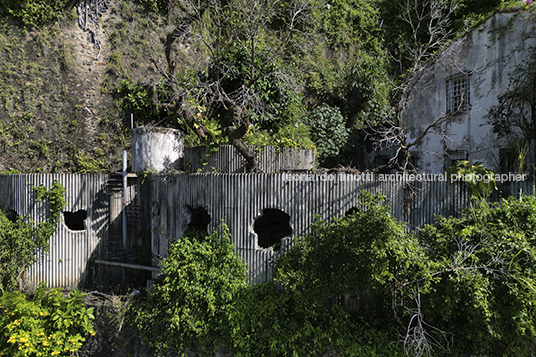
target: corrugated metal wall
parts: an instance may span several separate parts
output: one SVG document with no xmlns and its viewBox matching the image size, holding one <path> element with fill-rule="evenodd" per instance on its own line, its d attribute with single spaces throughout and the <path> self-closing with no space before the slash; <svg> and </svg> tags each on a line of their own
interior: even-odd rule
<svg viewBox="0 0 536 357">
<path fill-rule="evenodd" d="M 209 147 L 184 148 L 183 168 L 186 172 L 199 173 L 245 173 L 245 160 L 236 150 L 233 146 L 229 145 L 219 146 L 217 151 L 211 152 Z M 258 166 L 261 171 L 265 173 L 277 173 L 290 170 L 295 171 L 301 171 L 310 170 L 314 168 L 315 155 L 314 150 L 308 149 L 293 148 L 266 146 L 267 147 L 252 147 L 256 154 Z"/>
<path fill-rule="evenodd" d="M 317 213 L 326 219 L 342 216 L 357 205 L 358 190 L 383 193 L 394 217 L 408 223 L 408 230 L 432 222 L 435 215 L 456 215 L 469 203 L 469 192 L 462 183 L 432 182 L 381 181 L 376 177 L 369 181 L 342 180 L 334 176 L 309 175 L 310 180 L 288 180 L 287 174 L 181 174 L 174 176 L 155 175 L 145 179 L 128 178 L 127 198 L 128 237 L 126 250 L 122 248 L 121 225 L 122 200 L 121 183 L 116 175 L 35 174 L 31 175 L 0 175 L 0 208 L 4 210 L 13 209 L 20 215 L 30 215 L 37 223 L 45 218 L 46 207 L 40 202 L 36 202 L 36 194 L 28 184 L 51 186 L 54 180 L 58 180 L 66 189 L 67 212 L 87 211 L 84 230 L 73 231 L 62 222 L 50 241 L 50 252 L 39 256 L 38 261 L 28 271 L 28 282 L 46 281 L 49 287 L 71 287 L 84 282 L 90 257 L 94 255 L 100 259 L 120 261 L 127 261 L 136 248 L 150 246 L 154 257 L 165 257 L 169 240 L 181 238 L 191 219 L 191 209 L 204 208 L 210 216 L 209 232 L 222 221 L 229 226 L 236 249 L 248 265 L 250 282 L 261 282 L 270 279 L 274 260 L 291 246 L 294 237 L 306 234 Z M 255 222 L 268 208 L 281 210 L 290 216 L 291 236 L 283 239 L 279 252 L 258 246 L 257 234 L 253 231 Z M 533 182 L 512 182 L 503 188 L 503 195 L 534 194 Z M 122 268 L 112 268 L 107 274 L 122 276 Z"/>
<path fill-rule="evenodd" d="M 468 205 L 470 194 L 463 184 L 437 181 L 424 182 L 390 181 L 380 181 L 378 175 L 369 181 L 331 180 L 334 176 L 310 175 L 311 181 L 303 180 L 286 180 L 286 174 L 182 174 L 174 176 L 155 176 L 151 177 L 152 223 L 152 252 L 159 256 L 165 256 L 169 239 L 175 239 L 182 236 L 190 220 L 188 207 L 194 208 L 201 207 L 205 208 L 212 219 L 209 227 L 209 233 L 221 220 L 229 226 L 237 252 L 242 256 L 249 267 L 250 282 L 262 282 L 271 278 L 272 264 L 277 255 L 275 251 L 258 247 L 256 234 L 253 229 L 255 220 L 262 216 L 263 210 L 269 208 L 279 209 L 289 214 L 293 237 L 304 235 L 313 221 L 314 215 L 319 214 L 325 219 L 342 216 L 352 208 L 358 206 L 357 197 L 361 189 L 374 193 L 381 192 L 386 196 L 386 204 L 390 205 L 393 216 L 399 220 L 408 223 L 408 230 L 432 222 L 436 214 L 446 216 L 457 214 Z M 533 194 L 533 184 L 529 182 L 520 182 L 504 188 L 508 194 L 517 194 L 521 188 L 524 194 Z M 283 240 L 280 252 L 284 252 L 292 243 L 292 238 Z"/>
<path fill-rule="evenodd" d="M 50 240 L 50 250 L 48 254 L 40 253 L 37 262 L 30 267 L 27 278 L 28 284 L 36 284 L 41 281 L 46 281 L 49 287 L 73 287 L 84 281 L 89 258 L 94 254 L 98 256 L 104 256 L 105 252 L 104 244 L 108 231 L 108 203 L 106 195 L 106 189 L 107 175 L 45 174 L 32 174 L 30 175 L 0 175 L 0 206 L 3 210 L 14 209 L 20 216 L 30 215 L 34 221 L 39 222 L 46 218 L 47 206 L 42 202 L 37 202 L 35 191 L 30 187 L 30 183 L 36 186 L 43 185 L 50 188 L 54 180 L 58 180 L 66 189 L 66 206 L 65 211 L 72 212 L 84 209 L 87 213 L 84 230 L 75 230 L 68 229 L 63 220 Z"/>
</svg>

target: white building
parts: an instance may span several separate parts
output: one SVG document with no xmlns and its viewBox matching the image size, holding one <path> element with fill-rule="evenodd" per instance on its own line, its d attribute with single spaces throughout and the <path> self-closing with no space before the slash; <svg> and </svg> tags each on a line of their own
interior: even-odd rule
<svg viewBox="0 0 536 357">
<path fill-rule="evenodd" d="M 472 163 L 479 161 L 490 169 L 495 170 L 506 145 L 506 141 L 493 133 L 492 126 L 487 123 L 486 115 L 491 107 L 498 103 L 497 97 L 508 89 L 512 70 L 530 56 L 534 56 L 533 47 L 536 48 L 535 33 L 535 16 L 533 12 L 517 10 L 495 14 L 477 28 L 470 31 L 447 47 L 437 58 L 428 64 L 424 74 L 413 91 L 408 105 L 405 109 L 403 117 L 407 127 L 407 138 L 409 142 L 418 138 L 429 125 L 440 118 L 451 117 L 424 137 L 412 150 L 416 168 L 423 173 L 441 173 L 456 160 L 468 160 Z"/>
</svg>

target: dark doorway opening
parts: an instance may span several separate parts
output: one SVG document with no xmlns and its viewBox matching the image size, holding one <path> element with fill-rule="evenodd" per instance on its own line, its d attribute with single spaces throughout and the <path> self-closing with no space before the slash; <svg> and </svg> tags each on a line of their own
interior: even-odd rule
<svg viewBox="0 0 536 357">
<path fill-rule="evenodd" d="M 257 219 L 254 224 L 254 230 L 258 237 L 258 245 L 263 248 L 271 248 L 275 250 L 279 250 L 281 243 L 281 239 L 284 237 L 291 236 L 292 232 L 292 229 L 290 225 L 290 215 L 278 209 L 264 209 L 262 216 Z"/>
<path fill-rule="evenodd" d="M 63 212 L 64 216 L 64 221 L 66 225 L 70 230 L 77 231 L 81 231 L 85 230 L 85 221 L 87 217 L 87 211 L 85 210 L 79 210 L 75 212 Z"/>
<path fill-rule="evenodd" d="M 193 208 L 187 205 L 187 208 L 190 213 L 190 221 L 185 232 L 185 234 L 193 233 L 200 234 L 204 236 L 208 235 L 208 226 L 211 222 L 211 218 L 207 211 L 204 207 L 199 207 Z"/>
</svg>

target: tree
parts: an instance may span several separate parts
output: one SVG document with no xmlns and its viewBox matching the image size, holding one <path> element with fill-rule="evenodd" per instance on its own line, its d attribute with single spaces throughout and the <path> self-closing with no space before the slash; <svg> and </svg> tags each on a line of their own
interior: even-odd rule
<svg viewBox="0 0 536 357">
<path fill-rule="evenodd" d="M 176 3 L 184 15 L 179 19 L 179 24 L 165 39 L 165 63 L 155 60 L 156 69 L 164 76 L 167 95 L 162 97 L 154 84 L 153 97 L 155 105 L 176 113 L 184 124 L 193 131 L 202 142 L 213 142 L 220 136 L 225 137 L 245 159 L 248 171 L 258 170 L 253 150 L 244 143 L 243 138 L 249 127 L 253 125 L 274 130 L 277 125 L 273 117 L 282 114 L 292 102 L 293 78 L 283 64 L 288 52 L 292 53 L 301 29 L 307 22 L 309 11 L 307 4 L 296 1 L 289 2 L 260 0 L 253 1 L 237 0 L 209 0 L 203 1 L 183 0 Z M 181 50 L 180 46 L 188 46 L 188 51 Z"/>
<path fill-rule="evenodd" d="M 410 163 L 411 149 L 416 145 L 427 135 L 433 132 L 458 112 L 461 108 L 435 119 L 427 125 L 418 137 L 408 141 L 406 126 L 403 120 L 404 112 L 418 83 L 426 73 L 426 67 L 439 56 L 441 50 L 452 37 L 454 32 L 451 26 L 451 19 L 457 8 L 459 2 L 455 0 L 426 0 L 422 1 L 402 0 L 399 4 L 400 15 L 398 24 L 402 29 L 400 33 L 406 32 L 407 36 L 401 36 L 398 52 L 399 58 L 394 58 L 395 62 L 399 63 L 403 76 L 400 82 L 394 89 L 394 113 L 380 126 L 370 126 L 367 133 L 374 138 L 376 150 L 394 148 L 395 152 L 387 163 L 376 169 L 393 168 L 404 171 L 414 169 Z"/>
<path fill-rule="evenodd" d="M 526 52 L 525 58 L 510 74 L 508 88 L 505 92 L 497 97 L 497 104 L 491 107 L 486 116 L 487 122 L 492 125 L 494 133 L 506 141 L 507 149 L 512 149 L 513 157 L 508 158 L 509 164 L 506 169 L 512 169 L 511 165 L 517 162 L 517 168 L 523 169 L 526 152 L 530 146 L 532 140 L 536 138 L 536 74 L 534 57 L 536 53 L 532 48 Z"/>
<path fill-rule="evenodd" d="M 314 46 L 308 58 L 309 63 L 304 63 L 307 103 L 313 110 L 326 104 L 333 108 L 338 107 L 344 117 L 347 128 L 355 127 L 362 129 L 365 122 L 382 122 L 389 106 L 390 82 L 388 76 L 388 57 L 384 49 L 382 22 L 376 1 L 350 0 L 318 1 L 313 12 L 315 22 L 314 35 L 318 44 Z"/>
</svg>

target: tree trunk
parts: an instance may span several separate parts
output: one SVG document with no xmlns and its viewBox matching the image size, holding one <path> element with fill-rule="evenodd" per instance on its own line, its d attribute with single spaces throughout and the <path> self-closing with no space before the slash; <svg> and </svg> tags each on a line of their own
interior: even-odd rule
<svg viewBox="0 0 536 357">
<path fill-rule="evenodd" d="M 258 172 L 259 170 L 256 159 L 254 151 L 250 147 L 244 143 L 241 139 L 246 133 L 249 124 L 246 122 L 237 128 L 233 127 L 226 127 L 222 129 L 222 134 L 228 137 L 231 142 L 231 144 L 246 161 L 246 172 Z"/>
</svg>

